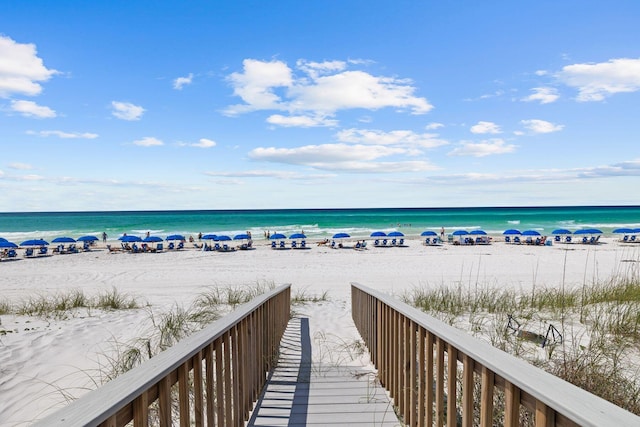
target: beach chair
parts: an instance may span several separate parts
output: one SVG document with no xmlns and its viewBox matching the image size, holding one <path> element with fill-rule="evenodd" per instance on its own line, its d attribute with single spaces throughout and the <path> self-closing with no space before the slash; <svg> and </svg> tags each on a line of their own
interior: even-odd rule
<svg viewBox="0 0 640 427">
<path fill-rule="evenodd" d="M 511 241 L 510 236 L 505 236 L 505 243 L 511 243 Z"/>
<path fill-rule="evenodd" d="M 429 244 L 430 246 L 430 240 L 431 240 L 428 236 L 426 239 L 425 237 L 425 241 L 424 244 L 428 246 Z"/>
<path fill-rule="evenodd" d="M 629 240 L 629 236 L 627 235 L 625 235 L 622 240 L 623 242 L 627 242 Z"/>
<path fill-rule="evenodd" d="M 391 244 L 392 246 L 396 246 L 397 245 L 397 241 L 394 237 L 394 239 L 392 239 Z"/>
<path fill-rule="evenodd" d="M 279 248 L 281 249 L 285 249 L 286 245 L 285 246 L 285 241 L 280 241 Z"/>
<path fill-rule="evenodd" d="M 169 250 L 173 250 L 175 249 L 175 245 L 172 241 L 171 243 L 169 243 L 168 248 Z"/>
<path fill-rule="evenodd" d="M 516 244 L 520 244 L 521 242 L 520 238 L 517 236 L 515 237 L 514 238 L 513 243 Z"/>
<path fill-rule="evenodd" d="M 156 252 L 164 251 L 163 250 L 163 245 L 162 243 L 158 243 L 156 246 Z"/>
<path fill-rule="evenodd" d="M 330 246 L 332 247 L 330 248 L 335 248 L 336 244 L 335 241 L 332 241 Z"/>
<path fill-rule="evenodd" d="M 402 239 L 399 239 L 399 244 L 400 246 L 404 246 L 404 239 L 400 238 Z"/>
<path fill-rule="evenodd" d="M 30 257 L 34 256 L 34 249 L 32 248 L 26 248 L 24 254 L 25 257 Z"/>
<path fill-rule="evenodd" d="M 304 249 L 305 247 L 306 249 L 306 242 L 307 241 L 303 240 L 302 239 L 300 247 Z"/>
<path fill-rule="evenodd" d="M 379 238 L 378 240 L 377 238 L 374 242 L 374 246 L 379 246 L 380 244 Z"/>
<path fill-rule="evenodd" d="M 183 249 L 184 247 L 184 242 L 181 241 L 178 245 L 176 249 L 179 250 Z"/>
<path fill-rule="evenodd" d="M 388 241 L 386 240 L 388 239 L 384 239 L 382 242 L 382 246 L 387 246 Z"/>
<path fill-rule="evenodd" d="M 361 245 L 362 249 L 366 249 L 367 242 L 365 241 L 363 241 Z"/>
<path fill-rule="evenodd" d="M 292 241 L 291 244 L 292 249 L 296 249 L 297 247 L 297 243 L 296 241 Z"/>
<path fill-rule="evenodd" d="M 631 235 L 630 238 L 630 242 L 635 242 L 636 240 L 636 235 Z"/>
<path fill-rule="evenodd" d="M 43 246 L 39 248 L 38 255 L 47 255 L 48 253 L 48 248 L 45 246 Z"/>
<path fill-rule="evenodd" d="M 86 240 L 83 244 L 83 251 L 91 251 L 89 242 L 87 241 Z"/>
<path fill-rule="evenodd" d="M 276 249 L 276 242 L 274 241 L 271 242 L 271 247 L 272 249 Z"/>
<path fill-rule="evenodd" d="M 559 242 L 561 241 L 561 237 L 560 235 L 556 235 L 554 238 L 554 241 Z"/>
<path fill-rule="evenodd" d="M 588 239 L 586 236 L 582 238 L 582 242 L 583 244 L 587 244 L 588 243 Z"/>
</svg>

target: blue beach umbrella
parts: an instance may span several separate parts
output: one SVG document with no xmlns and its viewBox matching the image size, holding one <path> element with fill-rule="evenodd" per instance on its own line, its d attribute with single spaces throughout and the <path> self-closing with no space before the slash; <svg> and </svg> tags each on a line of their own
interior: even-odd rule
<svg viewBox="0 0 640 427">
<path fill-rule="evenodd" d="M 519 230 L 515 229 L 507 229 L 501 234 L 506 235 L 520 235 L 522 234 Z"/>
<path fill-rule="evenodd" d="M 24 241 L 19 245 L 22 246 L 45 246 L 50 244 L 44 240 L 40 239 L 31 239 L 29 240 Z"/>
<path fill-rule="evenodd" d="M 233 240 L 250 240 L 250 236 L 249 238 L 248 234 L 238 234 L 233 237 Z"/>
<path fill-rule="evenodd" d="M 487 233 L 483 230 L 479 230 L 480 229 L 476 230 L 472 230 L 469 234 L 474 235 L 487 235 Z"/>
<path fill-rule="evenodd" d="M 426 230 L 428 231 L 423 231 L 421 234 L 421 236 L 437 236 L 437 234 L 436 232 L 431 230 Z"/>
<path fill-rule="evenodd" d="M 183 235 L 175 234 L 173 235 L 171 235 L 167 236 L 165 240 L 169 241 L 172 240 L 177 240 L 181 241 L 186 240 L 184 236 Z"/>
<path fill-rule="evenodd" d="M 5 239 L 2 240 L 4 241 L 0 241 L 0 248 L 7 248 L 14 249 L 18 247 L 15 243 L 8 241 Z"/>
<path fill-rule="evenodd" d="M 300 239 L 305 239 L 307 238 L 305 234 L 301 233 L 295 233 L 290 236 L 289 235 L 289 239 L 295 240 Z"/>
<path fill-rule="evenodd" d="M 332 238 L 335 239 L 348 238 L 352 237 L 347 233 L 341 232 L 343 233 L 338 233 L 334 234 Z"/>
<path fill-rule="evenodd" d="M 539 236 L 541 235 L 538 231 L 534 230 L 526 230 L 521 234 L 524 236 Z"/>
<path fill-rule="evenodd" d="M 217 237 L 217 235 L 213 234 L 206 234 L 201 237 L 202 240 L 215 240 Z"/>
<path fill-rule="evenodd" d="M 232 240 L 230 236 L 224 235 L 217 235 L 215 241 L 230 241 Z"/>
<path fill-rule="evenodd" d="M 274 240 L 282 240 L 286 239 L 286 236 L 283 234 L 279 233 L 275 233 L 269 237 L 271 238 L 269 239 Z"/>
<path fill-rule="evenodd" d="M 635 230 L 630 228 L 620 228 L 613 230 L 612 233 L 619 234 L 630 234 L 635 232 Z"/>
<path fill-rule="evenodd" d="M 163 239 L 157 236 L 150 236 L 143 239 L 142 242 L 149 243 L 155 243 L 162 242 L 163 240 Z"/>
<path fill-rule="evenodd" d="M 575 234 L 602 234 L 602 231 L 598 229 L 592 228 L 585 228 L 587 229 L 583 229 L 577 230 L 573 233 Z"/>
<path fill-rule="evenodd" d="M 553 235 L 557 235 L 572 234 L 570 230 L 564 229 L 555 229 L 557 230 L 553 230 L 552 233 Z"/>
<path fill-rule="evenodd" d="M 82 236 L 77 239 L 77 241 L 86 242 L 98 241 L 99 239 L 95 236 L 89 235 L 85 235 L 87 236 Z"/>
<path fill-rule="evenodd" d="M 404 237 L 404 234 L 401 232 L 397 231 L 393 231 L 393 232 L 388 233 L 388 237 Z"/>
<path fill-rule="evenodd" d="M 370 237 L 385 237 L 388 235 L 385 232 L 381 231 L 375 231 L 370 234 Z"/>
<path fill-rule="evenodd" d="M 0 237 L 0 242 L 7 242 L 7 239 L 3 238 Z"/>
<path fill-rule="evenodd" d="M 452 233 L 453 236 L 459 236 L 468 235 L 469 233 L 465 230 L 457 230 Z"/>
<path fill-rule="evenodd" d="M 633 230 L 632 228 L 632 233 L 640 233 L 640 228 L 634 228 Z"/>
<path fill-rule="evenodd" d="M 117 239 L 120 240 L 125 243 L 140 242 L 143 240 L 138 236 L 131 235 L 127 235 L 125 236 L 121 236 L 121 237 Z"/>
<path fill-rule="evenodd" d="M 54 239 L 53 238 L 52 243 L 75 243 L 76 241 L 76 240 L 70 237 L 58 237 Z"/>
</svg>

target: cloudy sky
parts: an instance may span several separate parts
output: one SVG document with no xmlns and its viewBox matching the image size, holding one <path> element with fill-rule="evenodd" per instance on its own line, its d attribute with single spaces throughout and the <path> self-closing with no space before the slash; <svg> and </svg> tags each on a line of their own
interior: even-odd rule
<svg viewBox="0 0 640 427">
<path fill-rule="evenodd" d="M 640 165 L 640 1 L 471 1 L 270 1 L 39 1 L 4 1 L 0 6 L 0 211 L 378 207 L 500 206 L 639 204 Z"/>
</svg>

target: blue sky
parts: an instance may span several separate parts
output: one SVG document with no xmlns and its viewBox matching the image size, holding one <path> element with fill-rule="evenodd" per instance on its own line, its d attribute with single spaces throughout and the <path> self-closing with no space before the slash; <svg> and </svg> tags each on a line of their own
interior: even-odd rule
<svg viewBox="0 0 640 427">
<path fill-rule="evenodd" d="M 435 2 L 431 1 L 223 2 L 199 1 L 9 1 L 0 3 L 0 211 L 378 207 L 500 206 L 638 204 L 637 188 L 640 181 L 640 1 Z"/>
</svg>

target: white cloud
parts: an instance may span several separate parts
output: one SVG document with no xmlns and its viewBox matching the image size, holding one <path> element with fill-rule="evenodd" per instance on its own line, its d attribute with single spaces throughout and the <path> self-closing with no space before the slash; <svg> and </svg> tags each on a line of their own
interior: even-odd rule
<svg viewBox="0 0 640 427">
<path fill-rule="evenodd" d="M 17 170 L 31 170 L 33 169 L 32 165 L 24 163 L 16 162 L 15 162 L 8 165 L 9 168 Z"/>
<path fill-rule="evenodd" d="M 448 144 L 445 140 L 438 139 L 435 135 L 426 133 L 424 134 L 418 134 L 412 131 L 406 130 L 398 130 L 387 132 L 379 130 L 353 129 L 345 129 L 336 134 L 337 139 L 342 142 L 375 145 L 391 145 L 426 148 L 432 148 Z"/>
<path fill-rule="evenodd" d="M 552 103 L 556 101 L 559 97 L 556 89 L 549 87 L 537 87 L 531 89 L 532 94 L 522 99 L 524 102 L 538 101 L 542 104 Z"/>
<path fill-rule="evenodd" d="M 447 154 L 451 156 L 464 156 L 483 157 L 491 155 L 510 153 L 515 151 L 516 146 L 507 144 L 501 139 L 492 139 L 477 143 L 467 142 L 460 144 L 461 145 Z"/>
<path fill-rule="evenodd" d="M 68 132 L 53 130 L 48 131 L 27 131 L 26 133 L 30 135 L 35 135 L 43 137 L 56 136 L 63 139 L 74 139 L 76 138 L 81 139 L 95 139 L 100 135 L 93 133 Z"/>
<path fill-rule="evenodd" d="M 564 127 L 564 125 L 557 125 L 547 121 L 535 119 L 531 119 L 529 120 L 523 120 L 520 122 L 525 128 L 531 132 L 536 133 L 549 133 L 561 131 Z"/>
<path fill-rule="evenodd" d="M 249 171 L 227 172 L 214 171 L 216 172 L 205 172 L 206 175 L 217 177 L 234 178 L 272 178 L 286 180 L 312 180 L 325 179 L 335 177 L 335 174 L 304 174 L 288 171 L 255 170 L 251 170 Z"/>
<path fill-rule="evenodd" d="M 586 63 L 569 65 L 562 68 L 562 70 L 556 74 L 556 78 L 565 84 L 578 90 L 577 101 L 601 101 L 607 97 L 617 93 L 632 92 L 640 90 L 640 58 L 636 59 L 626 58 L 619 58 L 600 63 Z"/>
<path fill-rule="evenodd" d="M 345 69 L 350 64 L 340 61 L 314 62 L 298 61 L 297 66 L 302 75 L 297 76 L 287 64 L 281 61 L 266 62 L 247 58 L 243 63 L 243 73 L 232 73 L 228 79 L 234 89 L 234 94 L 241 98 L 245 104 L 229 106 L 225 112 L 231 115 L 260 110 L 278 110 L 291 112 L 292 117 L 309 116 L 301 113 L 312 112 L 311 116 L 320 117 L 331 116 L 340 110 L 360 108 L 373 110 L 389 107 L 408 110 L 413 114 L 424 114 L 433 108 L 425 98 L 414 96 L 415 88 L 406 80 L 389 77 L 378 77 L 362 71 Z M 290 127 L 295 120 L 280 120 Z M 303 126 L 308 126 L 306 121 L 301 121 Z"/>
<path fill-rule="evenodd" d="M 47 69 L 44 65 L 42 59 L 37 56 L 36 46 L 33 44 L 26 44 L 18 43 L 10 38 L 5 36 L 0 35 L 0 97 L 8 97 L 14 94 L 33 96 L 41 93 L 42 89 L 40 82 L 44 82 L 50 79 L 52 75 L 56 74 L 57 70 Z"/>
<path fill-rule="evenodd" d="M 160 140 L 156 138 L 152 137 L 145 137 L 141 139 L 134 141 L 133 144 L 135 145 L 147 147 L 154 146 L 161 146 L 165 144 Z"/>
<path fill-rule="evenodd" d="M 425 129 L 428 130 L 435 130 L 444 127 L 444 124 L 435 122 L 432 122 L 425 126 Z"/>
<path fill-rule="evenodd" d="M 52 109 L 48 107 L 39 105 L 32 101 L 18 100 L 12 100 L 11 103 L 11 108 L 12 110 L 21 114 L 26 117 L 47 118 L 53 118 L 57 116 L 56 112 Z"/>
<path fill-rule="evenodd" d="M 478 123 L 470 128 L 470 131 L 475 134 L 497 134 L 501 133 L 500 126 L 492 122 L 483 121 L 479 121 Z"/>
<path fill-rule="evenodd" d="M 322 145 L 311 145 L 294 148 L 277 148 L 273 147 L 265 148 L 260 147 L 253 150 L 249 153 L 249 157 L 254 160 L 295 165 L 301 165 L 323 170 L 370 173 L 415 172 L 432 170 L 436 167 L 425 161 L 378 162 L 375 160 L 385 157 L 410 153 L 407 149 L 381 146 L 337 144 L 326 144 Z"/>
<path fill-rule="evenodd" d="M 111 105 L 113 109 L 112 114 L 116 117 L 123 120 L 134 121 L 139 120 L 143 114 L 145 110 L 143 107 L 135 105 L 131 103 L 112 101 Z"/>
<path fill-rule="evenodd" d="M 328 127 L 337 126 L 337 120 L 329 119 L 327 117 L 315 116 L 317 117 L 299 115 L 297 116 L 285 116 L 276 114 L 268 117 L 267 120 L 268 123 L 284 127 L 302 127 L 306 128 L 313 127 Z"/>
<path fill-rule="evenodd" d="M 181 90 L 184 86 L 189 85 L 192 83 L 193 78 L 193 74 L 189 72 L 189 75 L 185 77 L 180 77 L 176 78 L 173 82 L 173 88 L 177 90 Z"/>
<path fill-rule="evenodd" d="M 204 148 L 211 148 L 216 146 L 217 145 L 215 141 L 205 138 L 201 138 L 197 143 L 191 144 L 193 147 Z"/>
<path fill-rule="evenodd" d="M 234 94 L 242 99 L 247 104 L 232 106 L 225 111 L 229 114 L 237 114 L 250 111 L 266 109 L 278 109 L 283 106 L 280 106 L 281 98 L 273 92 L 275 88 L 282 87 L 289 87 L 292 83 L 292 77 L 290 68 L 284 63 L 280 61 L 275 61 L 267 62 L 250 59 L 243 60 L 243 73 L 232 73 L 228 78 L 234 89 Z"/>
</svg>

